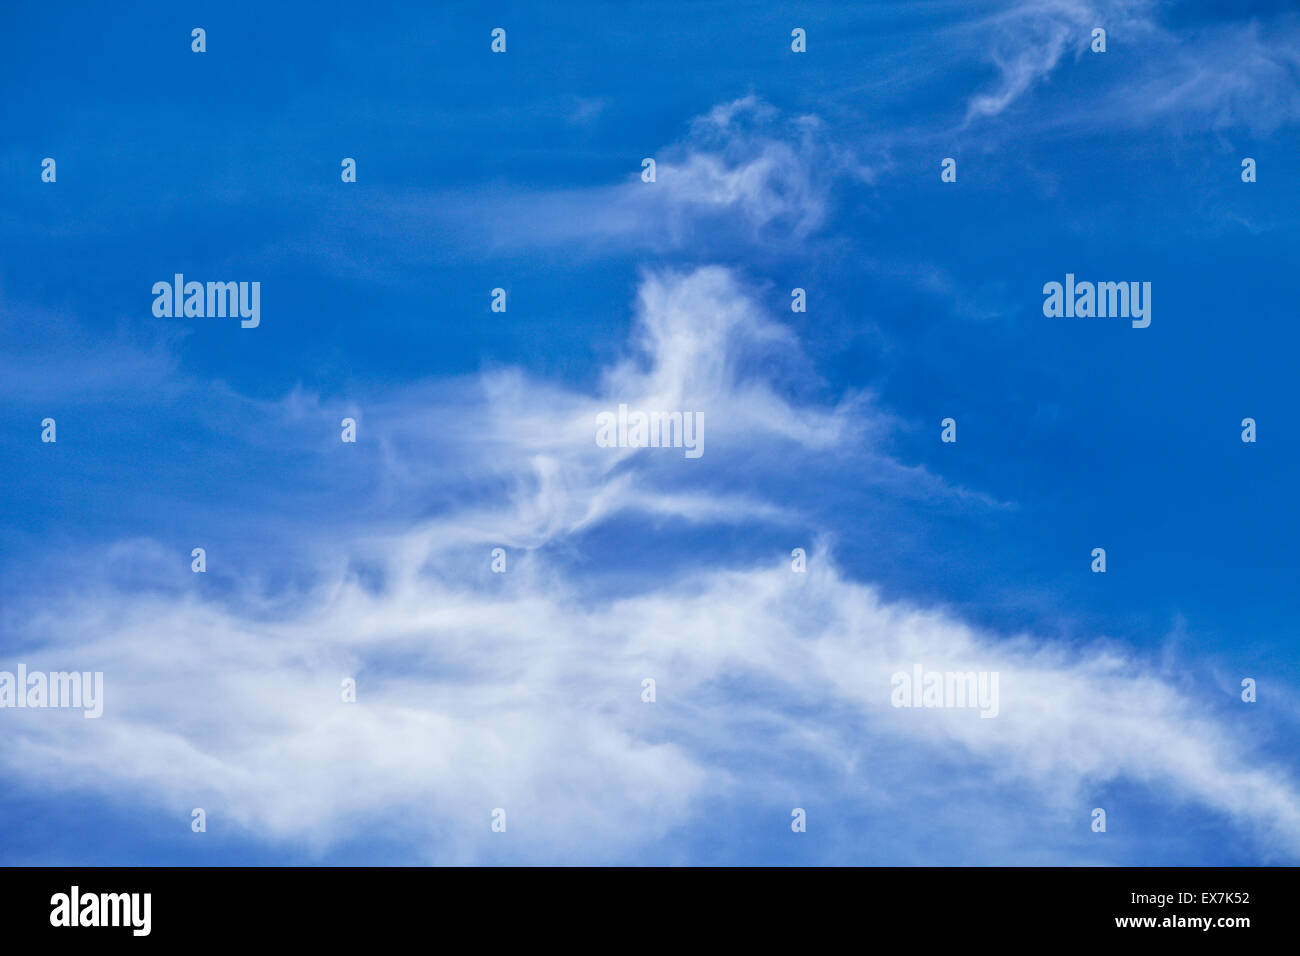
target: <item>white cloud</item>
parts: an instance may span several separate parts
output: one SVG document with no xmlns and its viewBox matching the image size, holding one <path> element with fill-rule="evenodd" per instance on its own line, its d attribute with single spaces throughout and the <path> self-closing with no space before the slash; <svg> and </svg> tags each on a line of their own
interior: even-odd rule
<svg viewBox="0 0 1300 956">
<path fill-rule="evenodd" d="M 966 121 L 999 115 L 1054 70 L 1068 51 L 1080 54 L 1089 48 L 1092 29 L 1100 27 L 1127 43 L 1150 36 L 1153 30 L 1150 14 L 1153 5 L 1147 0 L 1092 3 L 1075 0 L 1030 0 L 1011 6 L 992 17 L 976 22 L 973 40 L 990 44 L 990 53 L 999 73 L 999 81 L 994 90 L 975 95 L 968 104 Z"/>
<path fill-rule="evenodd" d="M 740 519 L 761 527 L 786 507 L 763 496 L 766 484 L 820 457 L 839 460 L 886 425 L 864 397 L 830 409 L 797 400 L 772 357 L 798 351 L 788 332 L 756 308 L 732 273 L 714 268 L 645 277 L 635 347 L 588 396 L 499 371 L 470 394 L 456 382 L 366 410 L 389 450 L 390 482 L 405 490 L 457 471 L 466 484 L 504 489 L 451 504 L 414 527 L 355 536 L 316 529 L 322 553 L 316 583 L 308 589 L 205 599 L 200 581 L 176 593 L 80 582 L 53 605 L 26 608 L 16 621 L 28 666 L 105 671 L 105 716 L 97 721 L 55 711 L 8 711 L 0 758 L 13 779 L 49 787 L 89 787 L 187 820 L 190 807 L 203 806 L 213 827 L 233 824 L 257 837 L 321 848 L 376 827 L 395 827 L 436 862 L 470 862 L 508 842 L 515 860 L 618 860 L 694 821 L 706 803 L 759 789 L 775 802 L 810 782 L 840 800 L 882 801 L 858 756 L 869 747 L 917 764 L 915 776 L 890 785 L 929 792 L 946 765 L 972 761 L 986 773 L 986 790 L 1078 821 L 1098 784 L 1117 777 L 1231 817 L 1287 859 L 1300 857 L 1300 804 L 1292 777 L 1251 757 L 1228 721 L 1143 659 L 1110 645 L 1066 650 L 1038 637 L 995 639 L 943 611 L 886 602 L 874 588 L 844 576 L 825 549 L 813 549 L 807 574 L 793 574 L 785 557 L 689 573 L 636 552 L 651 545 L 667 557 L 693 540 L 629 540 L 628 575 L 595 594 L 574 563 L 556 559 L 580 532 L 640 509 L 705 526 Z M 594 412 L 616 401 L 702 407 L 714 423 L 705 459 L 594 446 Z M 933 670 L 987 670 L 1001 673 L 1001 714 L 990 721 L 971 711 L 899 710 L 889 705 L 890 675 L 917 663 Z M 738 497 L 690 474 L 700 464 L 750 475 L 752 494 Z M 500 543 L 514 546 L 506 575 L 489 572 L 488 551 Z M 358 679 L 359 702 L 342 704 L 338 688 L 345 675 Z M 487 829 L 493 807 L 508 809 L 507 838 Z M 983 833 L 974 843 L 997 859 L 1013 850 Z M 285 415 L 309 414 L 312 403 L 300 396 L 282 404 Z M 639 700 L 644 676 L 658 680 L 658 703 Z M 431 446 L 443 449 L 445 462 L 421 460 Z"/>
<path fill-rule="evenodd" d="M 627 157 L 624 173 L 600 185 L 544 191 L 496 187 L 484 193 L 391 198 L 392 216 L 384 220 L 389 231 L 394 220 L 404 222 L 407 230 L 426 228 L 429 221 L 453 230 L 479 252 L 523 248 L 672 250 L 697 247 L 706 240 L 711 250 L 727 242 L 785 249 L 804 241 L 824 225 L 833 188 L 839 179 L 872 182 L 875 171 L 833 141 L 820 119 L 811 115 L 787 116 L 755 96 L 718 105 L 693 121 L 683 139 L 671 144 L 647 143 L 639 153 Z M 656 182 L 643 183 L 641 161 L 648 156 L 656 160 Z"/>
<path fill-rule="evenodd" d="M 1216 24 L 1189 35 L 1166 39 L 1154 64 L 1145 64 L 1125 89 L 1106 98 L 1101 110 L 1136 125 L 1172 120 L 1176 127 L 1194 124 L 1214 131 L 1236 126 L 1266 133 L 1300 119 L 1300 21 L 1292 15 L 1265 26 L 1258 21 Z"/>
<path fill-rule="evenodd" d="M 1085 2 L 1078 0 L 1032 0 L 1011 5 L 999 13 L 958 27 L 969 50 L 984 47 L 998 70 L 998 82 L 968 99 L 965 124 L 998 116 L 1040 86 L 1069 57 L 1090 56 L 1091 31 L 1099 26 L 1107 31 L 1108 43 L 1104 70 L 1095 75 L 1092 92 L 1084 97 L 1073 93 L 1067 107 L 1059 98 L 1048 98 L 1034 117 L 1019 117 L 1017 123 L 1041 130 L 1054 127 L 1076 132 L 1082 127 L 1148 126 L 1161 121 L 1179 127 L 1214 129 L 1237 126 L 1268 132 L 1300 117 L 1300 23 L 1291 12 L 1269 19 L 1219 20 L 1177 29 L 1164 26 L 1157 15 L 1160 7 L 1148 0 Z"/>
</svg>

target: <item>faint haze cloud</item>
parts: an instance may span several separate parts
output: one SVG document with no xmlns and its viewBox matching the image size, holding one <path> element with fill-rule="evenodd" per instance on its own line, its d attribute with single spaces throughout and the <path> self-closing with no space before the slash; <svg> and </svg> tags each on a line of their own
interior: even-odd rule
<svg viewBox="0 0 1300 956">
<path fill-rule="evenodd" d="M 1208 20 L 1175 32 L 1161 23 L 1161 6 L 1149 0 L 1119 0 L 1112 2 L 1073 0 L 1035 0 L 1012 4 L 995 13 L 953 27 L 964 49 L 996 66 L 997 81 L 967 99 L 963 129 L 996 117 L 1041 90 L 1045 101 L 1028 118 L 1018 114 L 1017 123 L 1043 129 L 1058 128 L 1065 131 L 1114 125 L 1145 126 L 1160 120 L 1211 131 L 1236 126 L 1267 132 L 1300 118 L 1300 15 L 1286 10 L 1271 16 Z M 1108 69 L 1095 77 L 1094 88 L 1087 97 L 1072 97 L 1059 113 L 1048 108 L 1057 100 L 1045 84 L 1067 60 L 1077 60 L 1097 56 Z M 1096 30 L 1105 30 L 1106 52 L 1096 50 Z"/>
</svg>

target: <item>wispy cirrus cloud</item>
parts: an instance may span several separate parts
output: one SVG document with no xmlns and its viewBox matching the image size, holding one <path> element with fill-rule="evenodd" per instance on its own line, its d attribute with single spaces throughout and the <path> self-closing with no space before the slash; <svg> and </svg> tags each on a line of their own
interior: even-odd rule
<svg viewBox="0 0 1300 956">
<path fill-rule="evenodd" d="M 788 115 L 754 95 L 717 105 L 691 121 L 679 141 L 649 144 L 601 182 L 586 186 L 539 189 L 529 184 L 495 184 L 491 187 L 445 191 L 379 190 L 353 201 L 376 212 L 349 228 L 372 229 L 368 242 L 394 246 L 391 256 L 404 265 L 419 252 L 393 242 L 394 235 L 455 235 L 460 254 L 505 255 L 533 249 L 568 255 L 691 253 L 712 259 L 723 249 L 795 251 L 823 228 L 838 187 L 872 183 L 878 171 L 835 137 L 820 118 L 812 114 Z M 321 252 L 314 237 L 276 241 L 277 254 L 315 256 Z M 652 184 L 641 180 L 642 157 L 656 160 L 656 179 Z M 346 261 L 344 265 L 371 274 L 373 266 Z M 339 201 L 326 194 L 320 200 L 329 209 Z M 348 222 L 355 220 L 355 206 L 349 203 Z"/>
<path fill-rule="evenodd" d="M 750 528 L 789 527 L 788 505 L 768 498 L 770 488 L 825 459 L 838 460 L 888 427 L 865 398 L 830 407 L 795 397 L 770 355 L 797 348 L 788 331 L 760 312 L 731 273 L 714 268 L 644 277 L 635 340 L 588 396 L 501 369 L 470 392 L 453 386 L 368 405 L 364 423 L 404 493 L 453 471 L 473 493 L 442 501 L 429 518 L 315 525 L 313 567 L 304 585 L 266 589 L 236 577 L 228 594 L 206 593 L 198 575 L 171 589 L 103 581 L 44 594 L 7 618 L 31 665 L 105 671 L 105 717 L 94 722 L 52 711 L 13 711 L 0 756 L 10 776 L 29 785 L 97 788 L 183 818 L 194 806 L 254 837 L 325 850 L 359 828 L 397 827 L 427 861 L 467 863 L 501 851 L 487 825 L 493 807 L 508 810 L 510 859 L 538 861 L 620 860 L 670 841 L 710 806 L 758 785 L 776 810 L 786 794 L 809 789 L 890 812 L 889 828 L 922 831 L 931 823 L 896 809 L 911 787 L 924 795 L 943 766 L 979 767 L 991 793 L 1027 806 L 1040 822 L 1086 819 L 1097 788 L 1119 780 L 1225 816 L 1282 860 L 1300 857 L 1300 798 L 1292 775 L 1244 751 L 1226 710 L 1206 705 L 1159 665 L 1108 641 L 1067 649 L 1038 634 L 1004 639 L 971 627 L 950 611 L 885 600 L 872 585 L 851 578 L 807 536 L 835 528 L 804 528 L 809 571 L 794 573 L 785 552 L 704 568 L 634 561 L 636 574 L 594 579 L 580 557 L 584 533 L 619 530 L 636 513 L 673 517 L 657 534 L 659 553 L 680 556 L 698 544 L 696 534 L 742 515 Z M 703 408 L 713 443 L 698 462 L 667 449 L 599 449 L 593 439 L 595 412 L 616 400 Z M 999 671 L 1002 691 L 996 720 L 968 710 L 904 710 L 890 706 L 891 674 L 919 663 L 932 670 Z M 716 460 L 751 477 L 746 497 L 729 496 L 721 471 L 683 473 Z M 967 849 L 1006 857 L 1017 835 L 984 834 Z M 278 409 L 299 423 L 326 409 L 301 394 Z M 147 542 L 116 551 L 117 563 L 161 560 L 158 547 Z M 859 756 L 868 750 L 894 767 L 884 792 Z M 489 550 L 508 548 L 508 572 L 491 573 Z M 357 703 L 340 701 L 341 678 L 357 678 Z M 641 702 L 641 681 L 657 680 L 657 702 Z M 443 463 L 424 460 L 437 442 Z"/>
<path fill-rule="evenodd" d="M 835 184 L 842 179 L 867 184 L 876 176 L 873 168 L 837 143 L 818 116 L 787 116 L 755 95 L 718 105 L 692 122 L 683 140 L 644 153 L 656 161 L 656 181 L 642 182 L 639 157 L 620 183 L 538 193 L 517 191 L 460 207 L 475 210 L 473 219 L 460 224 L 471 235 L 486 223 L 492 227 L 481 239 L 497 248 L 524 246 L 549 247 L 571 245 L 596 249 L 680 250 L 734 243 L 787 247 L 805 240 L 824 225 Z"/>
<path fill-rule="evenodd" d="M 968 98 L 964 127 L 992 119 L 1037 93 L 1044 99 L 1028 116 L 1018 116 L 1016 124 L 1063 130 L 1119 124 L 1145 127 L 1157 122 L 1170 122 L 1177 128 L 1216 130 L 1237 126 L 1267 132 L 1300 118 L 1300 65 L 1296 54 L 1300 23 L 1293 12 L 1243 19 L 1210 18 L 1175 30 L 1163 21 L 1175 11 L 1150 1 L 1084 2 L 1077 0 L 1034 0 L 1014 3 L 990 16 L 974 19 L 956 28 L 968 50 L 984 49 L 999 73 L 995 83 Z M 1090 90 L 1064 94 L 1044 89 L 1044 84 L 1068 61 L 1089 55 L 1092 31 L 1098 27 L 1107 32 L 1107 64 L 1114 72 L 1094 78 Z"/>
<path fill-rule="evenodd" d="M 1152 17 L 1156 5 L 1148 0 L 1120 0 L 1116 2 L 1087 2 L 1083 0 L 1031 0 L 1013 3 L 991 15 L 962 25 L 960 31 L 973 46 L 986 48 L 1000 76 L 994 87 L 971 97 L 967 106 L 965 122 L 997 116 L 1028 93 L 1057 68 L 1067 54 L 1081 55 L 1090 48 L 1092 29 L 1101 28 L 1130 42 L 1140 38 L 1150 40 L 1156 32 Z"/>
</svg>

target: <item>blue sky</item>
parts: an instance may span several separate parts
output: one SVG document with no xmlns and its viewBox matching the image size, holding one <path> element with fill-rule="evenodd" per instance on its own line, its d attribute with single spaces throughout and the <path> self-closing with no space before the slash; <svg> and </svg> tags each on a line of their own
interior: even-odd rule
<svg viewBox="0 0 1300 956">
<path fill-rule="evenodd" d="M 505 863 L 1260 864 L 1300 860 L 1297 547 L 1294 280 L 1300 164 L 1300 17 L 1284 3 L 819 4 L 549 5 L 138 4 L 128 10 L 12 8 L 0 15 L 0 124 L 0 668 L 103 670 L 106 714 L 0 710 L 0 858 L 9 863 Z M 1002 674 L 999 717 L 890 707 L 890 674 L 913 665 Z M 595 415 L 623 403 L 704 413 L 705 455 L 596 447 Z M 1044 317 L 1042 286 L 1065 277 L 1152 282 L 1152 323 Z M 262 283 L 261 322 L 153 316 L 151 286 L 173 276 Z M 791 807 L 808 810 L 808 833 L 790 832 Z M 191 548 L 207 549 L 208 572 L 190 573 Z M 358 442 L 340 442 L 341 418 L 358 420 Z M 357 703 L 339 701 L 341 678 L 357 679 Z M 1239 700 L 1241 678 L 1258 680 L 1258 702 Z M 341 158 L 357 159 L 357 183 L 340 182 Z M 1092 548 L 1107 549 L 1107 573 L 1089 571 Z M 490 572 L 492 548 L 507 549 L 507 573 Z M 1089 830 L 1092 808 L 1107 809 L 1107 833 Z M 489 51 L 492 28 L 507 29 L 507 52 Z M 807 574 L 790 571 L 794 547 L 808 550 Z M 44 417 L 57 419 L 58 442 L 39 441 Z M 957 419 L 958 442 L 939 441 L 944 417 Z M 1093 27 L 1107 29 L 1106 53 L 1088 49 Z M 1242 418 L 1258 421 L 1258 442 L 1240 441 Z M 190 832 L 193 807 L 208 812 L 208 832 Z M 957 159 L 957 183 L 940 182 L 943 158 Z M 207 30 L 207 52 L 190 51 L 191 28 Z M 807 312 L 790 311 L 792 288 L 807 289 Z M 1242 158 L 1257 160 L 1258 182 L 1242 183 Z"/>
</svg>

